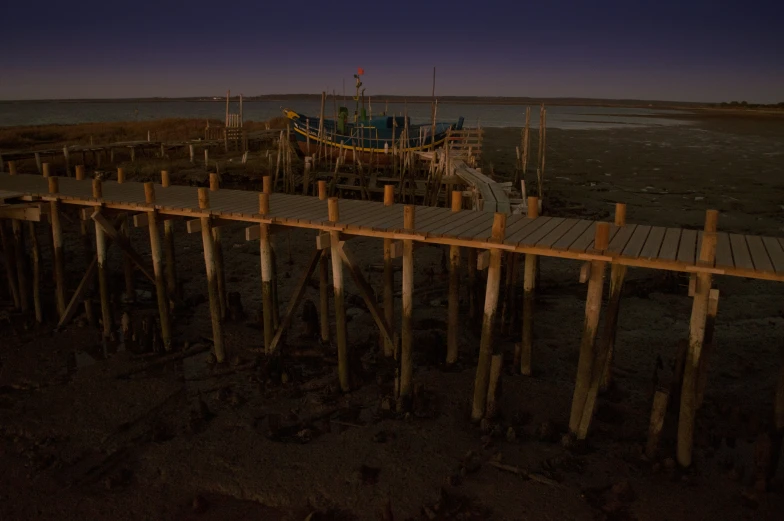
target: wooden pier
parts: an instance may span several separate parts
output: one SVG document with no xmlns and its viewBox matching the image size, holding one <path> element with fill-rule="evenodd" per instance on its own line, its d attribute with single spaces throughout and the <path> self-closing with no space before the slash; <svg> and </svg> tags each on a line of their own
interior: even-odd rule
<svg viewBox="0 0 784 521">
<path fill-rule="evenodd" d="M 495 397 L 504 356 L 492 340 L 503 264 L 526 255 L 525 286 L 527 294 L 533 295 L 536 257 L 554 257 L 581 261 L 580 278 L 588 283 L 585 322 L 569 429 L 580 439 L 587 436 L 598 391 L 614 339 L 615 319 L 606 320 L 603 331 L 597 331 L 606 269 L 612 267 L 612 298 L 618 300 L 624 271 L 616 267 L 639 267 L 693 274 L 690 337 L 683 376 L 678 439 L 678 461 L 684 466 L 691 465 L 691 447 L 704 370 L 700 356 L 704 339 L 712 327 L 709 322 L 712 276 L 724 275 L 784 282 L 784 238 L 718 232 L 718 213 L 708 211 L 704 230 L 687 229 L 625 223 L 625 207 L 620 205 L 615 223 L 537 215 L 508 215 L 496 206 L 496 213 L 460 209 L 460 191 L 453 196 L 451 208 L 394 204 L 390 189 L 384 203 L 325 197 L 324 183 L 319 183 L 319 197 L 272 193 L 268 177 L 264 193 L 225 189 L 176 186 L 157 184 L 2 174 L 0 178 L 0 218 L 34 222 L 49 218 L 53 234 L 61 234 L 58 213 L 65 204 L 84 208 L 82 215 L 95 221 L 99 270 L 108 240 L 115 241 L 138 266 L 144 263 L 115 229 L 121 218 L 133 214 L 137 226 L 148 226 L 154 259 L 154 274 L 141 270 L 168 298 L 176 298 L 166 286 L 156 220 L 186 218 L 189 231 L 201 231 L 208 277 L 216 359 L 227 358 L 222 341 L 220 293 L 217 281 L 222 275 L 219 235 L 214 233 L 219 227 L 232 224 L 247 226 L 247 238 L 261 238 L 260 260 L 264 297 L 264 343 L 267 355 L 274 354 L 297 306 L 305 285 L 319 266 L 322 286 L 327 282 L 325 249 L 331 253 L 341 388 L 346 392 L 352 385 L 348 372 L 345 314 L 343 308 L 343 264 L 356 283 L 380 331 L 388 356 L 394 356 L 398 366 L 398 405 L 406 408 L 412 388 L 411 297 L 413 289 L 414 244 L 425 243 L 450 246 L 453 270 L 459 270 L 460 248 L 468 248 L 477 260 L 473 267 L 488 270 L 481 344 L 472 411 L 475 420 L 494 415 L 497 404 Z M 394 256 L 403 256 L 403 286 L 402 335 L 398 335 L 353 259 L 346 241 L 354 236 L 384 239 L 385 262 Z M 269 235 L 284 227 L 315 230 L 314 253 L 306 273 L 283 317 L 277 317 L 274 256 L 269 249 Z M 22 287 L 12 275 L 14 260 L 7 257 L 8 283 L 16 295 Z M 78 292 L 60 313 L 60 325 L 69 321 Z M 160 322 L 168 327 L 168 305 L 159 293 Z M 525 363 L 530 374 L 530 330 Z M 534 311 L 528 307 L 525 312 L 529 328 Z M 529 198 L 529 210 L 537 209 L 537 198 Z M 609 313 L 617 315 L 617 301 L 612 300 Z M 458 306 L 457 298 L 449 298 L 450 306 Z M 392 295 L 391 288 L 384 287 L 384 295 Z M 451 309 L 450 316 L 455 320 L 457 309 Z M 91 266 L 84 280 L 93 276 Z M 385 277 L 385 286 L 393 280 Z"/>
</svg>

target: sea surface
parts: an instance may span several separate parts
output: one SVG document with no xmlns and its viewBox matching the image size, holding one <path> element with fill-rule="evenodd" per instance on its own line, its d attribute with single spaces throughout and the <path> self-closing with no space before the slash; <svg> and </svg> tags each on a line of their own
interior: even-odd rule
<svg viewBox="0 0 784 521">
<path fill-rule="evenodd" d="M 0 102 L 0 127 L 28 125 L 71 124 L 94 122 L 140 121 L 168 118 L 206 118 L 224 120 L 225 100 L 209 101 L 32 101 Z M 603 129 L 642 126 L 689 124 L 677 118 L 681 111 L 656 109 L 583 106 L 548 106 L 547 111 L 547 127 L 563 129 Z M 525 105 L 438 103 L 437 120 L 447 122 L 455 121 L 462 115 L 467 126 L 495 127 L 523 127 L 525 122 Z M 282 115 L 281 109 L 285 107 L 315 118 L 319 115 L 320 101 L 290 99 L 283 101 L 246 101 L 243 106 L 244 120 L 249 121 L 263 121 Z M 371 101 L 371 114 L 378 114 L 386 110 L 398 114 L 408 113 L 414 124 L 431 122 L 431 105 L 427 103 L 391 103 L 375 102 Z M 531 127 L 539 128 L 539 106 L 535 105 L 531 107 Z M 329 100 L 326 106 L 326 117 L 331 119 L 336 110 L 336 102 Z M 355 104 L 350 98 L 346 103 L 351 114 Z M 237 102 L 232 102 L 231 112 L 238 112 Z"/>
</svg>

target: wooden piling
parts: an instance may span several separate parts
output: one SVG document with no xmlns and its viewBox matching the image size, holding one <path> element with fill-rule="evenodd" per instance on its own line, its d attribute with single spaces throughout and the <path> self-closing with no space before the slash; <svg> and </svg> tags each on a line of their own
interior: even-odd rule
<svg viewBox="0 0 784 521">
<path fill-rule="evenodd" d="M 698 374 L 697 397 L 697 409 L 702 406 L 704 399 L 704 395 L 707 384 L 708 368 L 712 355 L 715 350 L 715 323 L 718 309 L 719 289 L 711 289 L 709 293 L 705 332 Z"/>
<path fill-rule="evenodd" d="M 136 302 L 136 297 L 134 278 L 134 267 L 133 262 L 127 253 L 123 251 L 123 268 L 126 298 L 128 302 Z M 122 217 L 120 225 L 120 233 L 127 240 L 129 240 L 131 227 L 130 226 L 128 213 Z M 125 181 L 125 174 L 123 168 L 117 168 L 117 182 L 122 185 Z"/>
<path fill-rule="evenodd" d="M 461 329 L 459 326 L 459 297 L 460 263 L 461 251 L 459 246 L 451 245 L 449 248 L 449 278 L 447 348 L 446 361 L 447 365 L 452 365 L 457 361 L 459 352 L 459 334 Z M 455 213 L 462 211 L 462 191 L 451 191 L 451 211 Z"/>
<path fill-rule="evenodd" d="M 612 323 L 612 327 L 604 329 L 607 335 L 603 340 L 607 345 L 607 359 L 601 383 L 601 389 L 607 389 L 611 385 L 612 379 L 612 368 L 614 348 L 617 330 L 617 324 L 620 307 L 620 300 L 627 267 L 617 263 L 611 263 L 610 275 L 609 300 L 608 304 L 606 320 Z M 623 227 L 626 223 L 626 205 L 623 203 L 616 203 L 614 223 L 616 227 Z"/>
<path fill-rule="evenodd" d="M 404 238 L 403 243 L 402 290 L 402 313 L 400 362 L 399 395 L 398 408 L 408 410 L 412 396 L 413 384 L 413 304 L 414 276 L 413 240 Z M 404 229 L 412 231 L 415 227 L 415 206 L 407 204 L 404 208 Z"/>
<path fill-rule="evenodd" d="M 60 203 L 59 199 L 53 199 L 50 203 L 50 220 L 53 239 L 53 267 L 55 283 L 55 289 L 58 317 L 62 319 L 66 310 L 65 283 L 62 228 L 60 217 Z M 59 179 L 56 177 L 48 177 L 48 192 L 53 195 L 59 193 Z"/>
<path fill-rule="evenodd" d="M 533 254 L 525 254 L 524 269 L 524 283 L 522 336 L 520 346 L 516 351 L 515 367 L 519 367 L 522 375 L 531 376 L 532 372 L 533 328 L 533 315 L 535 303 L 535 293 L 537 274 L 537 256 Z M 538 197 L 527 197 L 527 217 L 533 219 L 539 217 L 539 210 Z"/>
<path fill-rule="evenodd" d="M 103 334 L 105 338 L 110 338 L 112 334 L 113 319 L 110 304 L 110 292 L 108 282 L 107 251 L 107 245 L 105 233 L 102 227 L 96 221 L 95 225 L 96 247 L 96 252 L 98 268 L 98 280 L 100 296 L 103 327 Z M 93 179 L 93 198 L 98 199 L 102 199 L 102 182 L 98 179 Z M 96 207 L 99 212 L 101 207 Z M 79 169 L 77 166 L 77 174 Z"/>
<path fill-rule="evenodd" d="M 391 329 L 394 322 L 394 294 L 393 290 L 394 282 L 394 273 L 392 263 L 392 250 L 393 240 L 390 238 L 385 238 L 383 244 L 384 267 L 383 276 L 384 291 L 383 295 L 384 309 L 384 315 L 387 326 Z M 384 185 L 384 206 L 390 206 L 394 204 L 394 185 Z M 389 342 L 384 341 L 384 355 L 387 357 L 393 357 L 395 346 Z"/>
<path fill-rule="evenodd" d="M 486 287 L 479 355 L 475 380 L 471 417 L 473 421 L 480 421 L 485 415 L 488 396 L 491 390 L 489 386 L 491 369 L 491 360 L 494 354 L 500 354 L 499 346 L 493 344 L 493 328 L 497 307 L 497 303 L 500 286 L 501 264 L 501 250 L 497 248 L 491 248 Z M 491 241 L 498 243 L 504 242 L 506 222 L 507 215 L 503 213 L 495 213 L 493 223 Z"/>
<path fill-rule="evenodd" d="M 63 146 L 63 151 L 65 166 L 65 171 L 66 177 L 70 177 L 70 160 L 69 151 L 67 146 Z"/>
<path fill-rule="evenodd" d="M 223 258 L 222 239 L 222 234 L 220 228 L 216 227 L 212 231 L 215 244 L 215 262 L 217 278 L 219 299 L 221 315 L 221 319 L 225 319 L 226 313 L 226 300 L 225 275 Z M 210 191 L 215 192 L 219 190 L 220 182 L 218 173 L 211 173 L 209 177 Z"/>
<path fill-rule="evenodd" d="M 207 279 L 211 319 L 213 332 L 214 354 L 218 363 L 224 363 L 226 354 L 224 350 L 222 328 L 215 261 L 214 242 L 212 234 L 212 225 L 210 216 L 202 216 L 200 218 L 205 264 Z M 198 202 L 200 210 L 208 210 L 210 205 L 209 200 L 209 190 L 206 188 L 198 188 Z"/>
<path fill-rule="evenodd" d="M 273 329 L 277 329 L 279 324 L 278 282 L 277 271 L 277 260 L 275 248 L 270 236 L 270 260 L 271 277 L 272 321 Z M 262 178 L 263 186 L 263 192 L 271 195 L 273 190 L 274 182 L 273 178 L 270 176 L 266 176 Z"/>
<path fill-rule="evenodd" d="M 51 172 L 49 163 L 42 163 L 42 176 L 46 178 L 50 177 L 50 172 Z"/>
<path fill-rule="evenodd" d="M 15 267 L 17 278 L 20 303 L 20 308 L 22 312 L 28 312 L 30 308 L 30 290 L 27 275 L 27 257 L 22 226 L 22 221 L 18 219 L 11 219 L 13 238 L 13 247 L 15 255 Z"/>
<path fill-rule="evenodd" d="M 330 339 L 329 316 L 329 297 L 328 274 L 328 261 L 326 251 L 323 251 L 319 263 L 319 286 L 320 308 L 320 328 L 321 342 L 328 343 Z M 318 183 L 318 196 L 320 200 L 327 200 L 327 190 L 326 181 L 320 180 Z"/>
<path fill-rule="evenodd" d="M 491 356 L 489 379 L 485 419 L 493 419 L 497 417 L 499 410 L 498 397 L 503 366 L 503 353 L 500 352 Z"/>
<path fill-rule="evenodd" d="M 697 284 L 693 301 L 690 325 L 688 352 L 684 369 L 679 415 L 677 449 L 677 462 L 685 468 L 691 465 L 694 428 L 697 405 L 697 383 L 700 360 L 705 333 L 712 277 L 710 273 L 700 272 L 697 276 Z M 715 258 L 717 235 L 718 212 L 714 210 L 707 210 L 701 250 L 698 263 L 704 265 L 712 265 Z"/>
<path fill-rule="evenodd" d="M 273 322 L 272 275 L 272 251 L 270 240 L 269 225 L 265 223 L 260 223 L 260 257 L 262 288 L 262 309 L 264 336 L 265 353 L 270 354 L 271 350 L 272 340 L 275 333 Z M 269 214 L 269 194 L 264 192 L 259 195 L 259 213 L 264 216 Z"/>
<path fill-rule="evenodd" d="M 8 161 L 9 173 L 9 175 L 16 175 L 17 173 L 16 162 L 14 161 Z"/>
<path fill-rule="evenodd" d="M 15 260 L 12 242 L 12 238 L 7 235 L 4 221 L 0 220 L 0 241 L 2 245 L 5 261 L 7 280 L 12 299 L 14 303 L 14 307 L 18 309 L 21 305 L 17 278 L 15 270 Z"/>
<path fill-rule="evenodd" d="M 350 381 L 345 310 L 344 303 L 343 271 L 342 260 L 339 250 L 340 246 L 340 235 L 338 231 L 330 231 L 331 254 L 335 308 L 339 377 L 341 389 L 345 392 L 351 391 Z M 328 201 L 328 218 L 331 223 L 339 222 L 339 205 L 338 198 L 332 196 Z"/>
<path fill-rule="evenodd" d="M 164 257 L 164 261 L 166 276 L 166 285 L 168 294 L 172 297 L 180 297 L 180 291 L 176 273 L 176 260 L 174 236 L 175 230 L 174 225 L 175 219 L 166 219 L 164 222 L 164 238 L 163 243 Z M 161 183 L 163 188 L 170 188 L 170 177 L 169 172 L 165 170 L 161 172 Z"/>
<path fill-rule="evenodd" d="M 645 455 L 650 461 L 654 459 L 663 427 L 668 405 L 669 393 L 668 389 L 664 388 L 660 388 L 655 391 L 651 412 L 648 437 L 645 450 Z"/>
<path fill-rule="evenodd" d="M 169 310 L 169 302 L 167 297 L 163 261 L 163 253 L 157 221 L 158 211 L 153 209 L 147 212 L 147 216 L 150 239 L 150 245 L 155 282 L 157 302 L 159 311 L 160 327 L 163 344 L 166 351 L 172 350 L 172 337 Z M 155 205 L 155 185 L 151 182 L 144 183 L 145 200 L 148 205 Z"/>
<path fill-rule="evenodd" d="M 579 430 L 591 380 L 595 354 L 595 341 L 601 306 L 606 262 L 596 260 L 591 261 L 586 302 L 585 319 L 577 369 L 577 374 L 569 423 L 570 431 L 580 436 Z M 609 242 L 609 223 L 603 222 L 597 222 L 594 241 L 594 251 L 600 252 L 607 249 Z"/>
<path fill-rule="evenodd" d="M 35 223 L 29 220 L 28 225 L 33 268 L 32 275 L 33 279 L 32 286 L 33 303 L 36 321 L 39 324 L 43 322 L 43 314 L 40 293 L 41 269 L 41 261 L 40 252 L 36 230 Z"/>
</svg>

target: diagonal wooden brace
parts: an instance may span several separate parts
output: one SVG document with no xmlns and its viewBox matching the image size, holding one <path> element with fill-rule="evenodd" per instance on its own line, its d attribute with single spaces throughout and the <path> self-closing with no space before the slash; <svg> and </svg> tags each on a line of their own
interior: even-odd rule
<svg viewBox="0 0 784 521">
<path fill-rule="evenodd" d="M 118 244 L 121 249 L 126 252 L 129 257 L 145 276 L 153 283 L 155 283 L 155 279 L 151 272 L 145 267 L 143 258 L 136 252 L 128 241 L 126 237 L 118 232 L 111 222 L 108 221 L 101 213 L 100 207 L 91 214 L 91 219 L 97 223 L 108 237 Z"/>
<path fill-rule="evenodd" d="M 290 326 L 293 316 L 301 300 L 304 295 L 307 284 L 316 268 L 321 257 L 321 250 L 315 250 L 312 255 L 306 271 L 298 282 L 294 293 L 291 297 L 285 313 L 270 343 L 269 353 L 273 355 L 276 351 L 281 338 L 286 329 Z"/>
<path fill-rule="evenodd" d="M 344 263 L 347 267 L 360 291 L 361 295 L 371 314 L 379 328 L 385 340 L 395 346 L 397 345 L 397 339 L 389 326 L 385 321 L 383 309 L 379 307 L 376 301 L 373 297 L 373 291 L 371 287 L 364 277 L 357 263 L 352 260 L 342 241 L 340 245 L 337 249 Z"/>
</svg>

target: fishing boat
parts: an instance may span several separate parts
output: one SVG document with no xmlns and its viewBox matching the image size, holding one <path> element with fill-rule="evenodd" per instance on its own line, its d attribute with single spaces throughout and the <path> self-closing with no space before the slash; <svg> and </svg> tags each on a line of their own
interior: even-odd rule
<svg viewBox="0 0 784 521">
<path fill-rule="evenodd" d="M 375 117 L 368 117 L 365 108 L 364 90 L 359 76 L 363 73 L 361 68 L 358 74 L 353 75 L 357 80 L 356 108 L 354 114 L 351 118 L 347 107 L 339 107 L 336 120 L 311 117 L 289 109 L 283 109 L 284 115 L 292 121 L 294 133 L 299 148 L 305 156 L 320 154 L 324 157 L 344 157 L 346 161 L 353 161 L 355 156 L 362 162 L 381 164 L 388 163 L 392 155 L 415 151 L 429 151 L 443 145 L 446 141 L 450 130 L 462 130 L 464 118 L 460 117 L 456 123 L 433 122 L 424 124 L 411 124 L 410 117 L 383 114 Z"/>
</svg>

